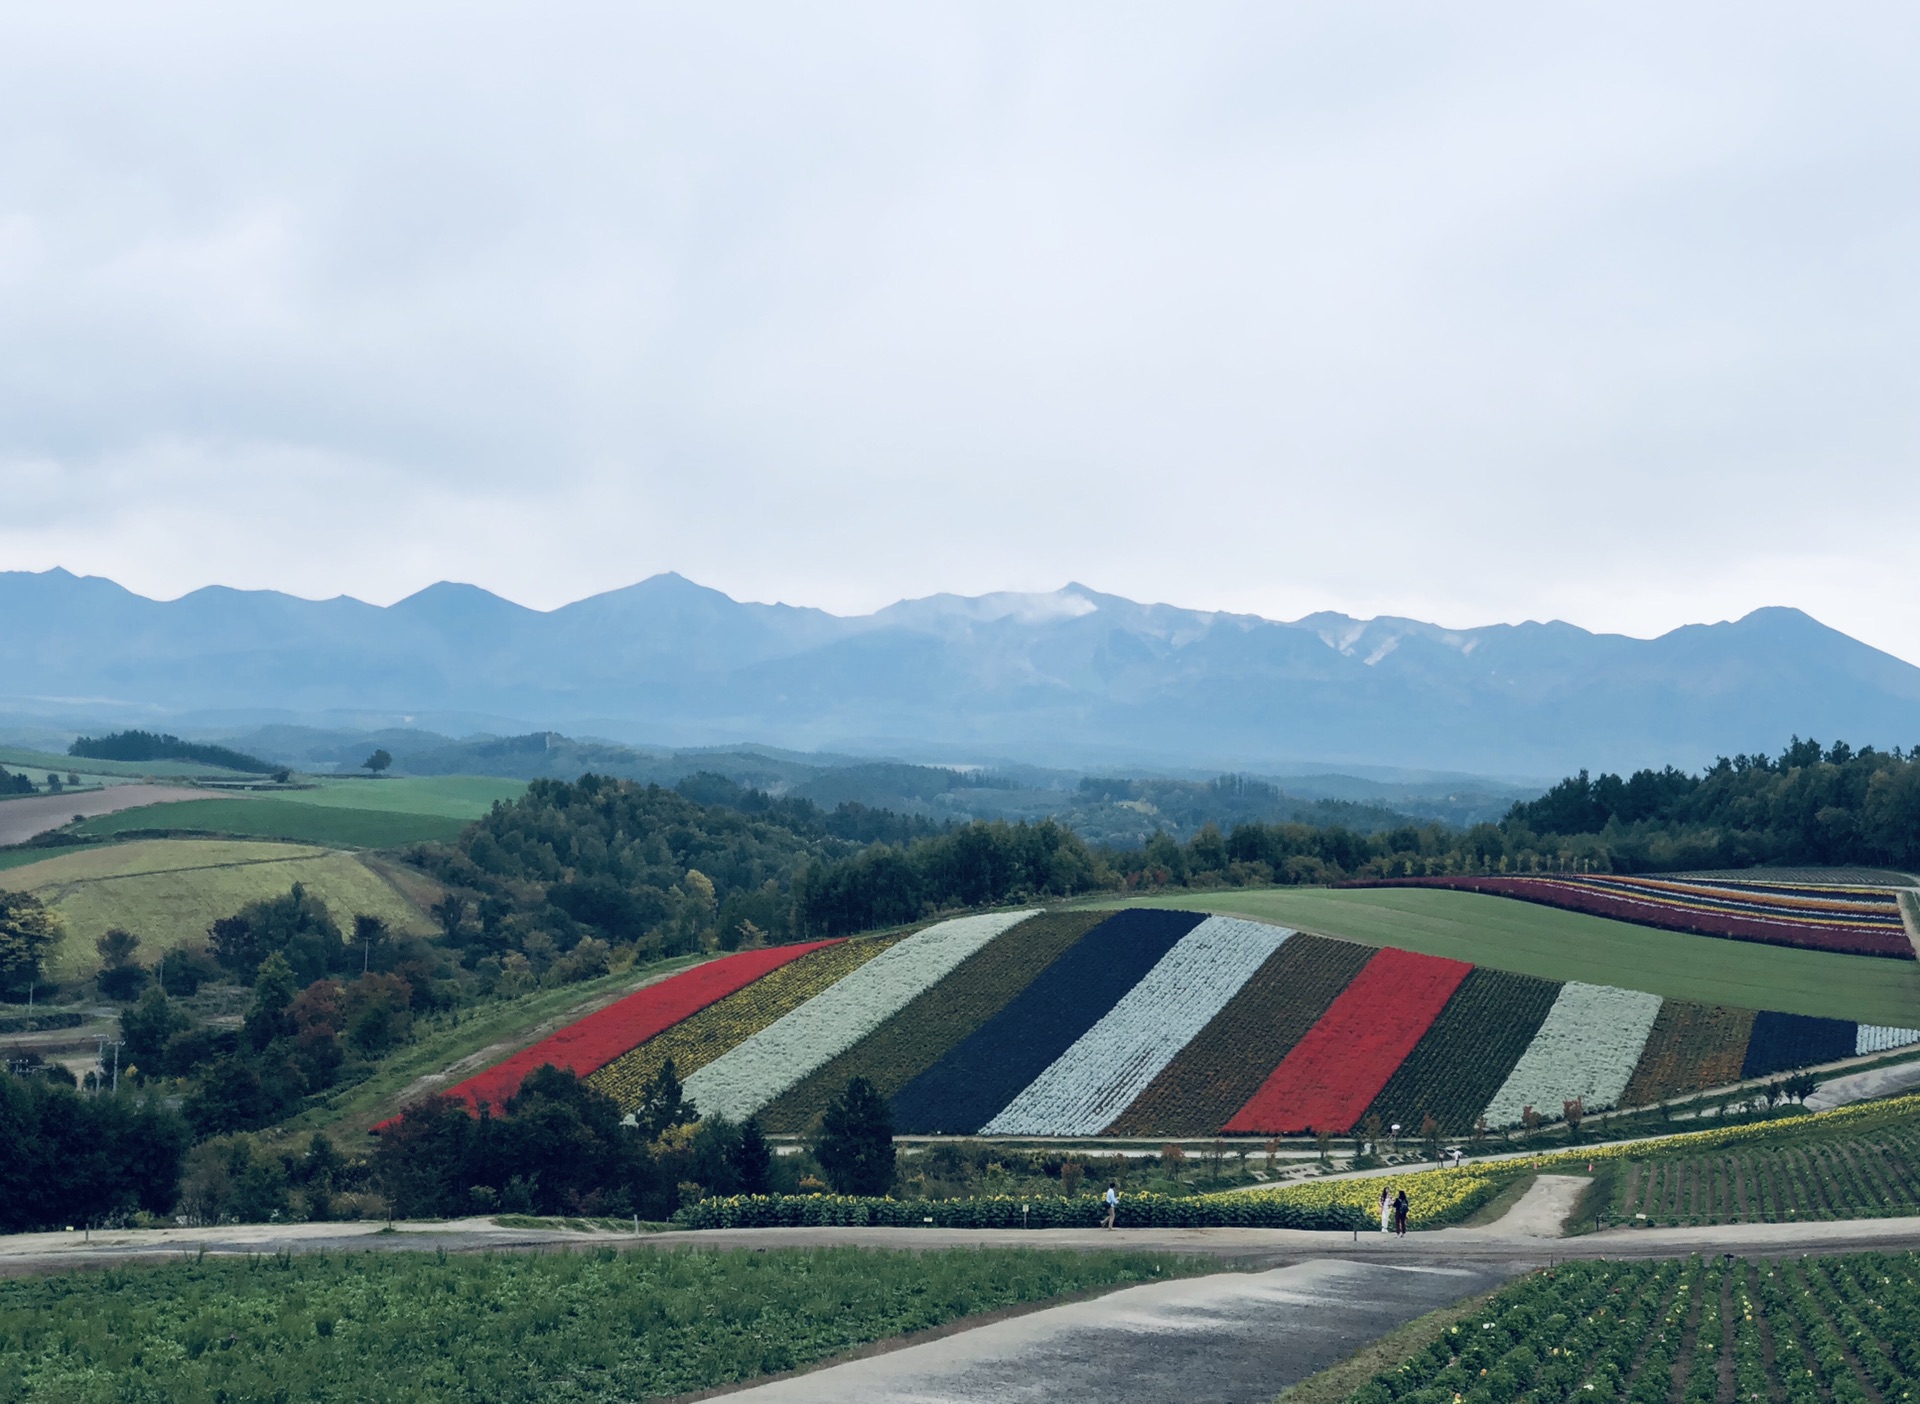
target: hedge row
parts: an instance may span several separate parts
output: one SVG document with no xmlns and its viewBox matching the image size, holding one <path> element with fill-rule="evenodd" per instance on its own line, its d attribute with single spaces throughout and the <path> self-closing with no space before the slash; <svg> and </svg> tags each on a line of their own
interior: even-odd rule
<svg viewBox="0 0 1920 1404">
<path fill-rule="evenodd" d="M 937 1227 L 948 1228 L 1091 1228 L 1103 1225 L 1107 1208 L 1100 1197 L 1050 1198 L 989 1197 L 936 1201 L 901 1200 L 831 1195 L 713 1197 L 679 1209 L 672 1218 L 675 1226 L 690 1229 L 837 1226 Z M 1378 1224 L 1365 1210 L 1340 1204 L 1308 1208 L 1247 1195 L 1183 1198 L 1152 1194 L 1127 1194 L 1120 1199 L 1116 1226 L 1126 1228 L 1197 1228 L 1220 1227 L 1349 1230 Z"/>
</svg>

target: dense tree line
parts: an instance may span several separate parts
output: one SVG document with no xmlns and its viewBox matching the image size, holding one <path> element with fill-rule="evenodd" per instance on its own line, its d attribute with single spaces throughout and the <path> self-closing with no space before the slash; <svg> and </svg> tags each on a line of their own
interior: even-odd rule
<svg viewBox="0 0 1920 1404">
<path fill-rule="evenodd" d="M 74 757 L 132 762 L 179 760 L 251 773 L 270 773 L 278 767 L 250 755 L 219 745 L 184 741 L 174 735 L 136 730 L 128 730 L 101 737 L 80 736 L 69 745 L 67 753 Z"/>
<path fill-rule="evenodd" d="M 97 1224 L 137 1212 L 164 1214 L 175 1208 L 182 1158 L 191 1139 L 187 1127 L 156 1098 L 143 1096 L 87 1097 L 43 1073 L 32 1077 L 0 1076 L 0 1214 L 0 1232 Z"/>
<path fill-rule="evenodd" d="M 30 795 L 36 793 L 36 788 L 30 777 L 24 774 L 13 774 L 0 765 L 0 796 L 17 795 Z"/>
</svg>

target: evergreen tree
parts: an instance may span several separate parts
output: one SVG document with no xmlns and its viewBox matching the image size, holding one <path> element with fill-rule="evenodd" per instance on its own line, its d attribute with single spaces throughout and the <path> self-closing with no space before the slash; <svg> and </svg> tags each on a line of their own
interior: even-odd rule
<svg viewBox="0 0 1920 1404">
<path fill-rule="evenodd" d="M 650 1141 L 657 1140 L 674 1127 L 692 1122 L 698 1118 L 695 1109 L 684 1101 L 683 1092 L 673 1061 L 670 1057 L 664 1063 L 648 1087 L 635 1114 L 640 1128 Z"/>
<path fill-rule="evenodd" d="M 731 1160 L 738 1182 L 738 1192 L 745 1194 L 767 1194 L 771 1187 L 772 1151 L 756 1118 L 750 1116 L 739 1129 L 739 1137 L 732 1150 Z"/>
<path fill-rule="evenodd" d="M 842 1194 L 875 1196 L 889 1193 L 895 1176 L 895 1151 L 893 1147 L 891 1113 L 886 1101 L 866 1078 L 857 1076 L 850 1080 L 843 1092 L 830 1100 L 823 1116 L 821 1135 L 813 1151 L 834 1190 Z"/>
</svg>

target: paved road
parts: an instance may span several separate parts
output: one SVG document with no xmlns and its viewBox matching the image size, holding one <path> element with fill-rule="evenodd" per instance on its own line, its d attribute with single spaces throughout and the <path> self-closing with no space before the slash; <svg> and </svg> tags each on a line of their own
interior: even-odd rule
<svg viewBox="0 0 1920 1404">
<path fill-rule="evenodd" d="M 735 1392 L 730 1398 L 764 1404 L 1036 1404 L 1060 1399 L 1123 1400 L 1133 1404 L 1232 1404 L 1268 1400 L 1279 1390 L 1341 1360 L 1373 1339 L 1422 1314 L 1499 1285 L 1514 1269 L 1373 1264 L 1318 1260 L 1252 1274 L 1237 1273 L 1132 1287 L 1087 1301 L 1026 1314 L 940 1339 Z"/>
</svg>

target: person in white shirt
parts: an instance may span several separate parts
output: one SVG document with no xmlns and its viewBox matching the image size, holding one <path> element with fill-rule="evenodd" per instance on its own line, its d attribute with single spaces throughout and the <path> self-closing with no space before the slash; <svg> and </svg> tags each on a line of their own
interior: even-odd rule
<svg viewBox="0 0 1920 1404">
<path fill-rule="evenodd" d="M 1107 1214 L 1104 1226 L 1106 1230 L 1113 1230 L 1115 1226 L 1118 1198 L 1117 1185 L 1110 1182 L 1104 1197 L 1107 1208 Z"/>
</svg>

